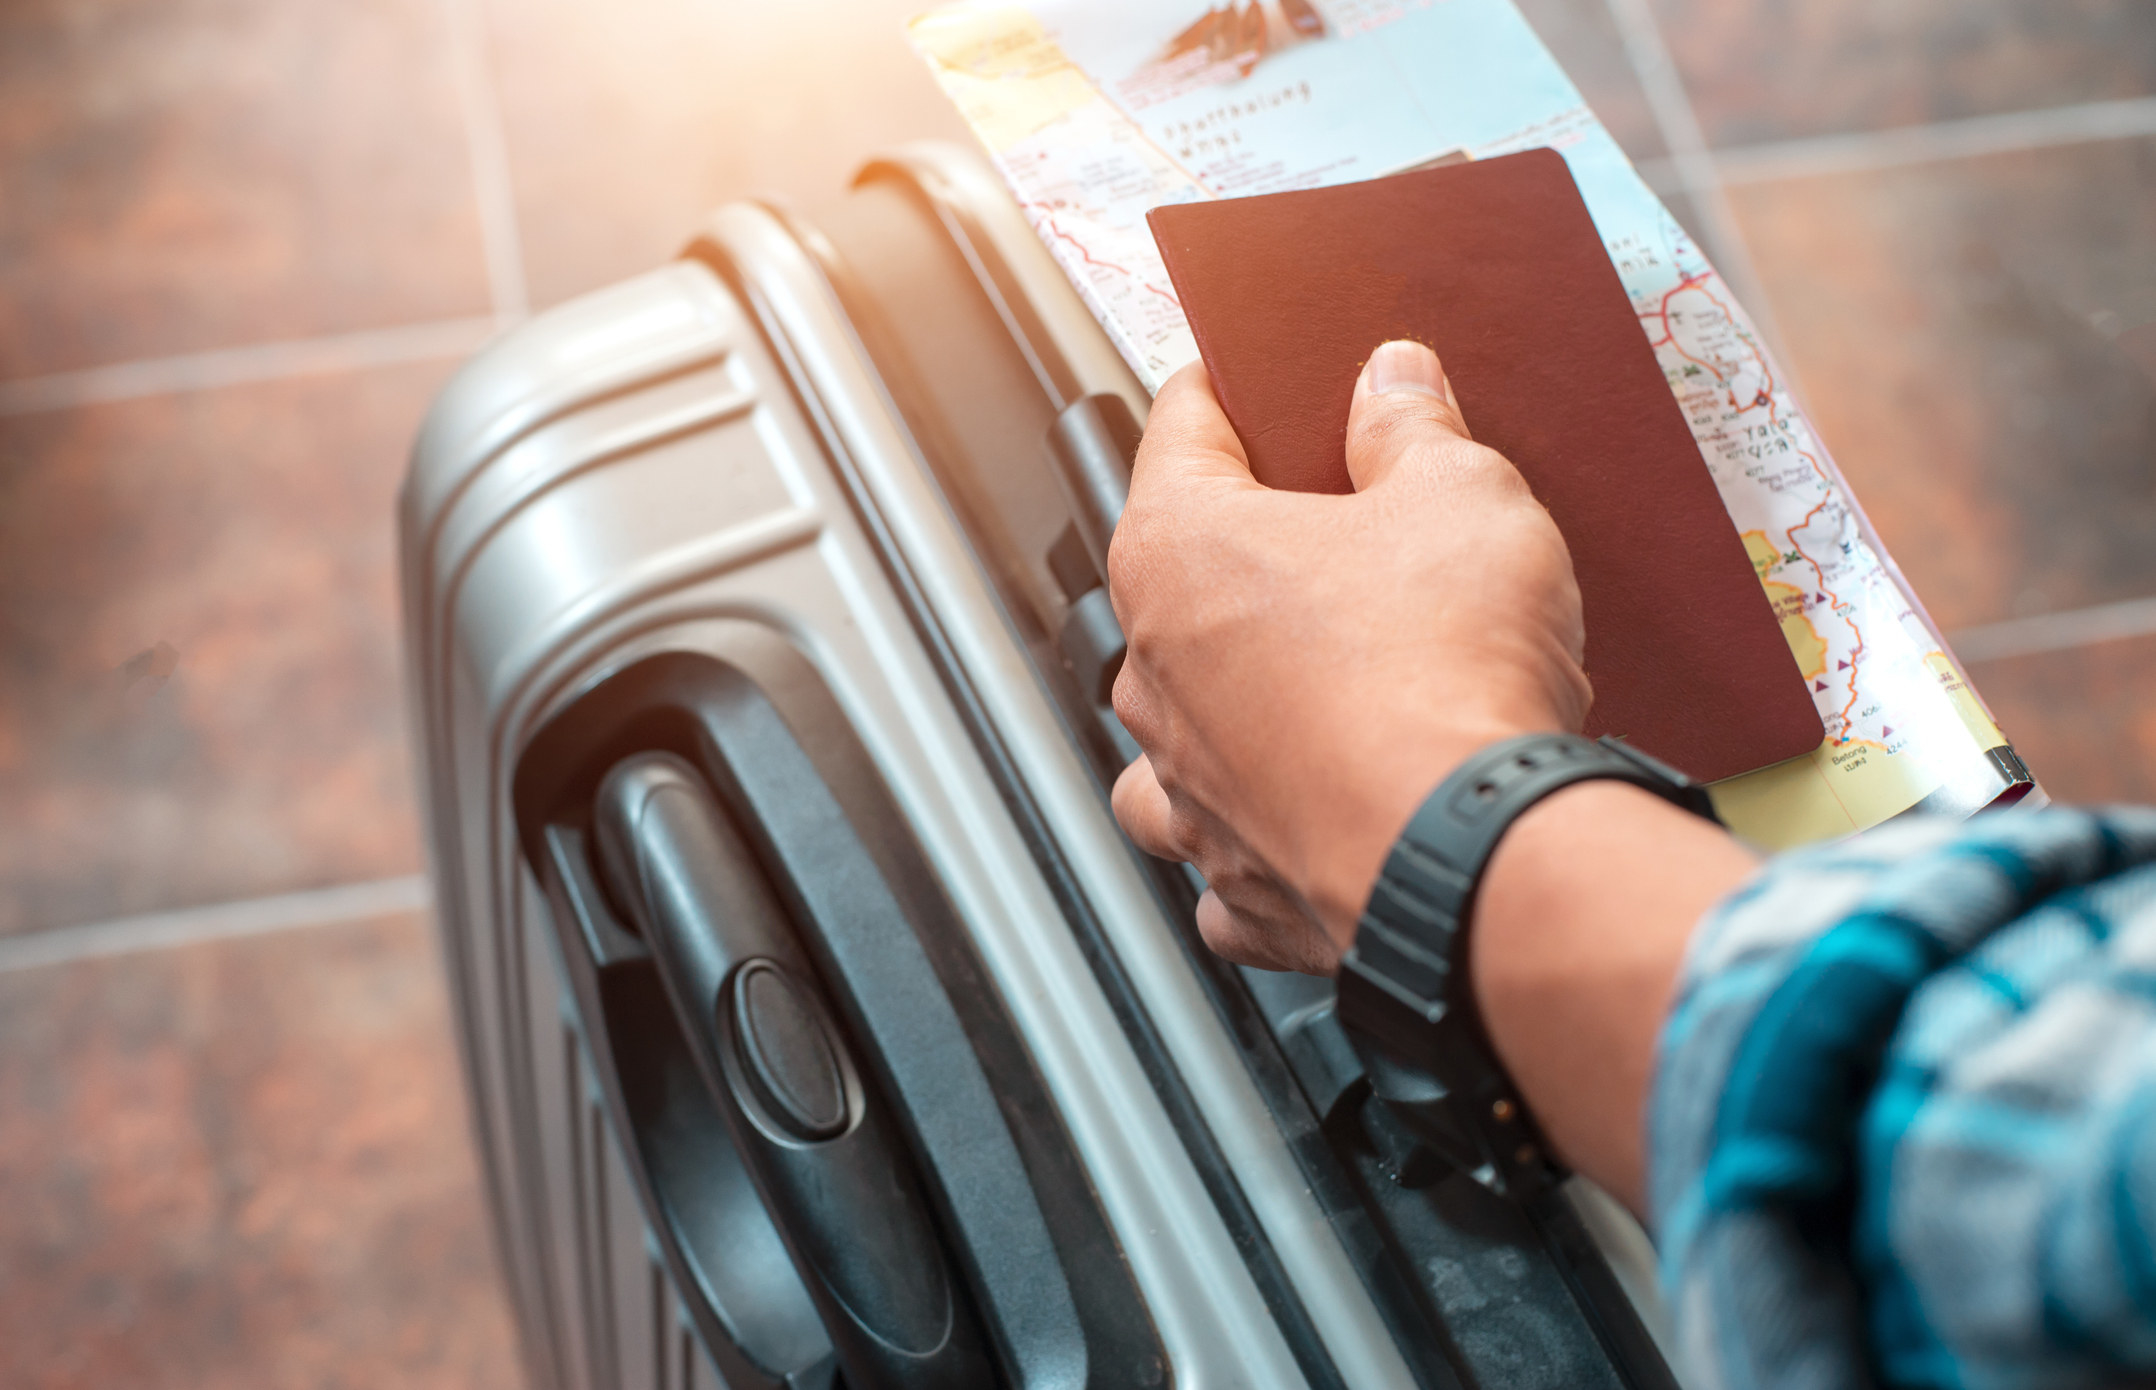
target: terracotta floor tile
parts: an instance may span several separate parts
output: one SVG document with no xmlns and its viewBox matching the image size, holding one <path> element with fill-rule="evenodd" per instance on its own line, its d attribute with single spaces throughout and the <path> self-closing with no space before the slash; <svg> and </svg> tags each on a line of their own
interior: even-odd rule
<svg viewBox="0 0 2156 1390">
<path fill-rule="evenodd" d="M 840 196 L 853 170 L 871 154 L 909 139 L 933 136 L 970 142 L 972 138 L 904 38 L 904 21 L 925 7 L 919 0 L 838 0 L 817 4 L 683 4 L 673 0 L 628 0 L 600 7 L 577 0 L 497 0 L 491 6 L 495 63 L 534 303 L 549 304 L 643 270 L 676 253 L 705 213 L 729 198 L 772 191 L 806 205 Z"/>
<path fill-rule="evenodd" d="M 1659 130 L 1625 52 L 1605 0 L 1520 0 L 1518 5 L 1604 124 L 1634 161 L 1657 157 L 1667 152 Z"/>
<path fill-rule="evenodd" d="M 405 747 L 391 505 L 421 413 L 449 363 L 218 390 L 0 420 L 0 825 L 0 932 L 415 871 L 421 862 Z"/>
<path fill-rule="evenodd" d="M 1888 5 L 1872 0 L 1653 0 L 1664 34 L 1711 141 L 1729 144 L 1878 128 L 2156 93 L 2156 8 L 2141 0 L 1916 0 Z"/>
<path fill-rule="evenodd" d="M 1705 223 L 1693 198 L 1688 192 L 1668 192 L 1660 195 L 1665 206 L 1696 243 L 1705 246 L 1707 242 L 1703 230 Z"/>
<path fill-rule="evenodd" d="M 529 278 L 535 304 L 550 304 L 644 269 L 675 252 L 703 213 L 729 198 L 770 191 L 808 206 L 838 197 L 852 171 L 870 154 L 912 138 L 972 139 L 903 38 L 903 22 L 923 7 L 918 0 L 842 0 L 817 6 L 686 6 L 650 0 L 599 8 L 569 0 L 497 1 L 492 8 L 493 48 Z M 1659 156 L 1663 147 L 1601 0 L 1526 0 L 1522 7 L 1607 125 L 1635 158 Z"/>
<path fill-rule="evenodd" d="M 521 1384 L 473 1155 L 436 948 L 424 918 L 409 916 L 0 975 L 0 1191 L 0 1384 L 32 1387 L 332 1387 L 473 1390 Z"/>
<path fill-rule="evenodd" d="M 1999 723 L 2048 792 L 2059 802 L 2156 804 L 2156 636 L 1974 664 L 1970 674 Z"/>
<path fill-rule="evenodd" d="M 1933 615 L 1947 628 L 2156 593 L 2156 376 L 2134 358 L 2135 327 L 2156 322 L 2156 140 L 2108 142 L 1877 173 L 1736 189 L 1731 194 L 1820 432 Z"/>
<path fill-rule="evenodd" d="M 275 0 L 15 0 L 0 8 L 0 309 L 0 377 L 18 377 L 127 359 L 485 312 L 488 306 L 468 161 L 437 0 L 371 0 L 364 4 L 293 4 Z"/>
</svg>

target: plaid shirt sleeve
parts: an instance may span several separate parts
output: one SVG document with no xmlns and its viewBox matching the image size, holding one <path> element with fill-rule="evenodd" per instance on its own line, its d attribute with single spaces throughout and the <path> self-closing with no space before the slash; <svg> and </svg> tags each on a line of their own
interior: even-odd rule
<svg viewBox="0 0 2156 1390">
<path fill-rule="evenodd" d="M 1775 860 L 1701 924 L 1664 1031 L 1649 1118 L 1652 1209 L 1685 1382 L 1693 1390 L 1893 1385 L 2063 1388 L 2156 1378 L 2156 810 L 2051 810 L 1958 823 L 1898 822 L 1855 840 Z"/>
</svg>

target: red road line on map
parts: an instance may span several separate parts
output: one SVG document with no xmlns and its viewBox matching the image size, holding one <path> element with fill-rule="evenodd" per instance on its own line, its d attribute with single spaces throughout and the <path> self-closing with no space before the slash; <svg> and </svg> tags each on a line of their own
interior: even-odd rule
<svg viewBox="0 0 2156 1390">
<path fill-rule="evenodd" d="M 1680 275 L 1680 283 L 1664 293 L 1657 310 L 1638 314 L 1642 318 L 1660 318 L 1664 329 L 1664 339 L 1681 357 L 1710 371 L 1725 387 L 1727 401 L 1737 414 L 1765 406 L 1771 423 L 1779 424 L 1779 409 L 1773 398 L 1774 378 L 1771 366 L 1755 344 L 1745 343 L 1765 382 L 1750 405 L 1738 404 L 1731 380 L 1716 363 L 1695 357 L 1676 341 L 1668 319 L 1670 299 L 1684 291 L 1697 289 L 1735 325 L 1731 308 L 1705 287 L 1706 274 L 1694 275 Z M 1850 655 L 1849 698 L 1839 714 L 1844 726 L 1839 741 L 1848 743 L 1852 712 L 1860 697 L 1856 687 L 1857 660 L 1866 648 L 1861 628 L 1852 617 L 1839 613 L 1843 602 L 1825 580 L 1823 567 L 1796 539 L 1796 532 L 1806 528 L 1832 498 L 1833 486 L 1815 457 L 1800 448 L 1799 454 L 1820 479 L 1828 495 L 1796 526 L 1784 532 L 1792 550 L 1816 571 L 1819 589 L 1852 632 L 1857 642 Z"/>
<path fill-rule="evenodd" d="M 1728 394 L 1732 409 L 1741 411 L 1763 405 L 1768 408 L 1771 421 L 1779 418 L 1771 397 L 1775 387 L 1775 379 L 1770 365 L 1757 346 L 1747 341 L 1746 347 L 1758 367 L 1764 383 L 1751 406 L 1741 406 L 1736 402 L 1733 386 Z M 1726 304 L 1705 287 L 1705 274 L 1686 278 L 1664 296 L 1665 312 L 1668 298 L 1687 289 L 1697 289 L 1735 326 L 1735 314 L 1730 305 Z M 1699 364 L 1715 370 L 1710 363 Z M 1722 375 L 1717 369 L 1718 378 Z"/>
<path fill-rule="evenodd" d="M 1052 216 L 1037 203 L 1026 205 L 1037 210 L 1042 223 L 1055 236 L 1069 243 L 1088 264 L 1113 271 L 1135 281 L 1144 288 L 1166 299 L 1180 309 L 1180 302 L 1175 296 L 1137 275 L 1127 268 L 1117 264 L 1103 261 L 1093 256 L 1083 242 L 1057 226 Z"/>
<path fill-rule="evenodd" d="M 1073 246 L 1087 263 L 1117 272 L 1133 279 L 1137 278 L 1127 268 L 1095 258 L 1081 241 L 1058 227 L 1051 215 L 1044 211 L 1039 214 L 1042 222 L 1052 234 Z M 1038 203 L 1029 205 L 1038 208 Z"/>
<path fill-rule="evenodd" d="M 1790 528 L 1785 533 L 1792 548 L 1805 562 L 1813 567 L 1818 578 L 1820 590 L 1837 610 L 1843 605 L 1838 595 L 1825 582 L 1823 567 L 1796 541 L 1796 532 L 1806 528 L 1831 499 L 1831 493 L 1817 504 L 1796 527 Z M 1851 651 L 1848 684 L 1850 695 L 1841 712 L 1844 728 L 1840 741 L 1846 743 L 1851 722 L 1851 712 L 1860 697 L 1856 687 L 1857 658 L 1863 653 L 1865 644 L 1861 629 L 1852 617 L 1840 615 L 1856 637 L 1856 646 Z M 1818 461 L 1800 449 L 1799 454 L 1818 472 Z"/>
<path fill-rule="evenodd" d="M 1639 316 L 1660 318 L 1664 331 L 1664 339 L 1681 357 L 1712 372 L 1718 380 L 1727 385 L 1728 379 L 1714 363 L 1695 357 L 1676 341 L 1669 320 L 1669 301 L 1677 294 L 1694 287 L 1703 279 L 1703 275 L 1688 275 L 1680 272 L 1680 282 L 1662 296 L 1657 310 Z M 1733 409 L 1743 409 L 1736 406 L 1733 389 L 1728 394 Z"/>
</svg>

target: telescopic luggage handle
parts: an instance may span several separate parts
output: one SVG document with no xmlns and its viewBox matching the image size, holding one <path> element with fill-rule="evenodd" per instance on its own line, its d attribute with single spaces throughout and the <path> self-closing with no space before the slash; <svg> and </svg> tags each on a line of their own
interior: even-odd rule
<svg viewBox="0 0 2156 1390">
<path fill-rule="evenodd" d="M 1070 605 L 1058 641 L 1083 694 L 1096 706 L 1108 707 L 1127 648 L 1107 587 L 1109 545 L 1129 494 L 1132 467 L 1142 431 L 1127 403 L 1117 395 L 1102 392 L 1075 400 L 1058 414 L 1047 436 L 1056 475 L 1073 518 L 1064 545 L 1074 540 L 1083 557 L 1058 574 Z M 1051 568 L 1059 567 L 1058 557 L 1050 555 Z"/>
<path fill-rule="evenodd" d="M 593 816 L 604 883 L 644 936 L 700 1072 L 824 1322 L 846 1384 L 868 1390 L 980 1386 L 994 1375 L 958 1280 L 937 1236 L 913 1163 L 884 1104 L 868 1084 L 781 907 L 726 813 L 696 771 L 672 753 L 645 752 L 623 759 L 601 783 Z"/>
<path fill-rule="evenodd" d="M 1113 532 L 1127 502 L 1132 466 L 1143 431 L 1127 403 L 1118 394 L 1102 393 L 1080 398 L 1060 412 L 1049 432 L 1050 450 L 1077 532 L 1103 580 L 1107 577 L 1107 555 Z"/>
</svg>

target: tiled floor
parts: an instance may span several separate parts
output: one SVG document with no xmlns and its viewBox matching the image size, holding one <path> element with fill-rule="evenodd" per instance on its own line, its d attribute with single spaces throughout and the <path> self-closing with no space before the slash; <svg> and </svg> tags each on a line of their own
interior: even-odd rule
<svg viewBox="0 0 2156 1390">
<path fill-rule="evenodd" d="M 0 1384 L 152 1387 L 265 1386 L 478 1390 L 519 1384 L 474 1178 L 448 1037 L 431 933 L 423 917 L 403 917 L 0 975 L 0 1183 L 10 1198 L 0 1212 Z"/>
<path fill-rule="evenodd" d="M 2088 803 L 2121 802 L 2149 803 L 2156 798 L 2156 681 L 2156 636 L 2141 637 L 1989 661 L 1977 666 L 1976 676 L 2000 725 L 2012 733 L 2025 760 L 2043 776 L 2054 791 Z"/>
<path fill-rule="evenodd" d="M 903 41 L 903 22 L 925 6 L 918 0 L 825 0 L 812 4 L 757 4 L 734 0 L 624 0 L 601 6 L 578 0 L 485 0 L 526 270 L 535 304 L 546 305 L 653 265 L 679 250 L 703 214 L 728 197 L 770 192 L 807 207 L 835 198 L 866 154 L 914 138 L 968 139 L 964 125 Z"/>
<path fill-rule="evenodd" d="M 301 891 L 355 883 L 411 898 L 422 861 L 405 749 L 389 507 L 406 448 L 431 392 L 492 327 L 655 263 L 721 198 L 765 190 L 814 207 L 876 146 L 962 132 L 898 32 L 919 0 L 752 5 L 743 0 L 372 0 L 342 5 L 254 0 L 23 0 L 0 9 L 0 825 L 0 1179 L 0 1382 L 9 1385 L 510 1385 L 519 1379 L 464 1125 L 436 957 L 417 916 L 356 922 Z M 1521 0 L 1595 106 L 1773 324 L 1826 438 L 1935 615 L 1985 654 L 1973 676 L 2037 772 L 2064 799 L 2156 798 L 2156 622 L 2105 620 L 2142 636 L 2036 652 L 2021 619 L 2156 595 L 2156 11 L 2142 0 Z M 28 968 L 23 943 L 97 939 L 50 929 L 181 909 L 182 936 L 289 913 L 288 931 Z"/>
<path fill-rule="evenodd" d="M 1650 0 L 1661 29 L 1682 73 L 1693 105 L 1712 143 L 1723 146 L 1893 127 L 2111 99 L 2147 97 L 2156 90 L 2156 11 L 2137 0 Z"/>
<path fill-rule="evenodd" d="M 2156 323 L 2156 137 L 1997 154 L 1945 164 L 1741 186 L 1730 194 L 1824 437 L 1934 617 L 1948 629 L 2156 593 L 2156 376 L 2115 341 L 2118 325 Z"/>
<path fill-rule="evenodd" d="M 376 0 L 354 5 L 175 0 L 87 5 L 60 0 L 15 0 L 0 17 L 0 152 L 9 195 L 0 205 L 0 374 L 20 377 L 135 358 L 473 313 L 487 308 L 478 218 L 438 0 Z"/>
<path fill-rule="evenodd" d="M 449 364 L 426 363 L 264 382 L 0 418 L 0 615 L 7 635 L 0 678 L 0 802 L 15 833 L 0 841 L 0 933 L 418 871 L 420 860 L 403 738 L 391 508 L 413 428 Z"/>
</svg>

